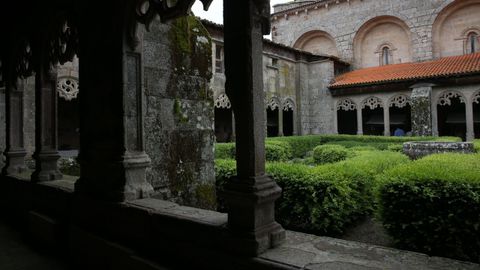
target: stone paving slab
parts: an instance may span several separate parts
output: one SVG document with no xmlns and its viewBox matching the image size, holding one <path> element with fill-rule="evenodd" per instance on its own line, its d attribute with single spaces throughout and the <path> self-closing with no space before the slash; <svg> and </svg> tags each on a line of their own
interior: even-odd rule
<svg viewBox="0 0 480 270">
<path fill-rule="evenodd" d="M 461 261 L 437 257 L 432 257 L 419 253 L 394 249 L 357 242 L 343 240 L 326 237 L 322 237 L 290 231 L 287 231 L 287 239 L 285 244 L 275 249 L 270 250 L 260 256 L 260 258 L 286 264 L 293 268 L 314 270 L 318 269 L 327 270 L 376 270 L 380 269 L 405 270 L 411 269 L 432 270 L 480 270 L 480 265 Z"/>
</svg>

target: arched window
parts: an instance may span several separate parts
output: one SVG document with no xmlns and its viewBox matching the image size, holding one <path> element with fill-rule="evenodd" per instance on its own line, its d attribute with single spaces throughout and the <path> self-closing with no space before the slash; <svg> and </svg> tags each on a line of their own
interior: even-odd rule
<svg viewBox="0 0 480 270">
<path fill-rule="evenodd" d="M 388 46 L 384 46 L 381 51 L 381 54 L 380 65 L 387 65 L 392 64 L 392 51 Z"/>
<path fill-rule="evenodd" d="M 474 53 L 479 51 L 480 50 L 479 45 L 479 34 L 475 32 L 470 32 L 467 36 L 467 53 Z"/>
</svg>

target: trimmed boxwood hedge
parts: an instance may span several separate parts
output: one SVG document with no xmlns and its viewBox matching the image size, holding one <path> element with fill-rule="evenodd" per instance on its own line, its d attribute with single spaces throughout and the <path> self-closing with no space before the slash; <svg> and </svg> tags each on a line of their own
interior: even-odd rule
<svg viewBox="0 0 480 270">
<path fill-rule="evenodd" d="M 351 135 L 309 135 L 305 136 L 279 137 L 267 138 L 266 142 L 273 141 L 280 141 L 287 142 L 291 145 L 293 157 L 298 158 L 303 158 L 307 152 L 311 151 L 318 145 L 336 142 L 341 142 L 347 147 L 362 146 L 372 146 L 381 150 L 386 150 L 391 144 L 401 144 L 408 141 L 432 141 L 436 140 L 441 141 L 455 141 L 453 142 L 461 141 L 461 139 L 457 137 L 412 137 L 406 136 L 402 137 L 386 136 Z M 349 141 L 351 143 L 343 143 L 345 141 Z"/>
<path fill-rule="evenodd" d="M 283 163 L 267 163 L 266 171 L 280 186 L 283 190 L 282 196 L 276 203 L 276 219 L 284 226 L 289 229 L 326 235 L 335 235 L 343 232 L 346 226 L 367 214 L 372 212 L 374 207 L 374 200 L 373 189 L 375 176 L 384 170 L 398 164 L 410 162 L 407 157 L 401 154 L 387 151 L 361 151 L 354 157 L 341 162 L 314 167 L 299 164 Z M 217 187 L 220 192 L 229 177 L 235 175 L 235 160 L 216 160 L 216 173 Z M 218 203 L 220 211 L 225 210 L 225 205 L 220 196 Z"/>
<path fill-rule="evenodd" d="M 344 147 L 340 145 L 321 145 L 316 147 L 315 147 L 313 151 L 313 158 L 316 164 L 321 164 L 332 163 L 344 160 L 348 157 L 349 153 L 349 151 Z"/>
<path fill-rule="evenodd" d="M 265 153 L 267 161 L 284 161 L 288 160 L 292 158 L 292 149 L 289 143 L 281 141 L 266 141 L 265 146 Z M 235 143 L 219 143 L 215 145 L 215 159 L 235 159 Z"/>
<path fill-rule="evenodd" d="M 480 256 L 480 154 L 437 154 L 391 169 L 379 177 L 380 185 L 378 194 L 380 215 L 386 229 L 396 242 L 398 247 L 427 253 L 429 254 L 479 262 Z"/>
<path fill-rule="evenodd" d="M 475 141 L 474 139 L 474 143 L 475 151 L 478 153 L 480 153 L 480 139 L 476 139 Z"/>
</svg>

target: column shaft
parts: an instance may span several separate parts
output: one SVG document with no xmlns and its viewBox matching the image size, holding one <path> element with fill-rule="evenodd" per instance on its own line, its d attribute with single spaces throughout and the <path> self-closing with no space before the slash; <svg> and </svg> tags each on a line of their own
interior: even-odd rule
<svg viewBox="0 0 480 270">
<path fill-rule="evenodd" d="M 385 105 L 383 109 L 384 117 L 384 136 L 390 136 L 390 115 L 389 106 L 387 105 Z"/>
<path fill-rule="evenodd" d="M 473 108 L 473 103 L 468 100 L 466 100 L 465 109 L 466 107 L 466 140 L 469 141 L 473 141 L 475 137 L 474 131 L 474 127 Z"/>
<path fill-rule="evenodd" d="M 238 1 L 224 0 L 224 24 L 225 56 L 226 90 L 231 100 L 235 115 L 236 123 L 236 148 L 237 176 L 230 179 L 223 194 L 229 207 L 228 224 L 232 242 L 231 247 L 236 252 L 249 255 L 256 255 L 268 249 L 281 243 L 285 237 L 285 233 L 281 226 L 275 222 L 274 207 L 274 201 L 280 196 L 281 190 L 272 179 L 265 174 L 265 113 L 262 67 L 263 35 L 267 33 L 261 30 L 268 29 L 270 2 L 266 0 L 252 0 Z"/>
<path fill-rule="evenodd" d="M 283 129 L 283 110 L 279 105 L 278 112 L 278 136 L 284 136 Z"/>
<path fill-rule="evenodd" d="M 363 123 L 362 110 L 361 108 L 357 108 L 356 113 L 357 111 L 357 135 L 363 135 Z"/>
</svg>

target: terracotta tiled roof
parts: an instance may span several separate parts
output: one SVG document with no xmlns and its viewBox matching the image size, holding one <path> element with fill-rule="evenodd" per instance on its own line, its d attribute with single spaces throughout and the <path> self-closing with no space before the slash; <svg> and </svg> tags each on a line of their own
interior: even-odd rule
<svg viewBox="0 0 480 270">
<path fill-rule="evenodd" d="M 361 69 L 343 74 L 335 78 L 335 82 L 329 88 L 340 88 L 364 85 L 381 84 L 395 82 L 423 79 L 446 77 L 472 74 L 476 73 L 480 73 L 480 53 L 476 53 L 459 56 L 447 57 L 436 60 L 426 62 L 397 64 Z"/>
</svg>

